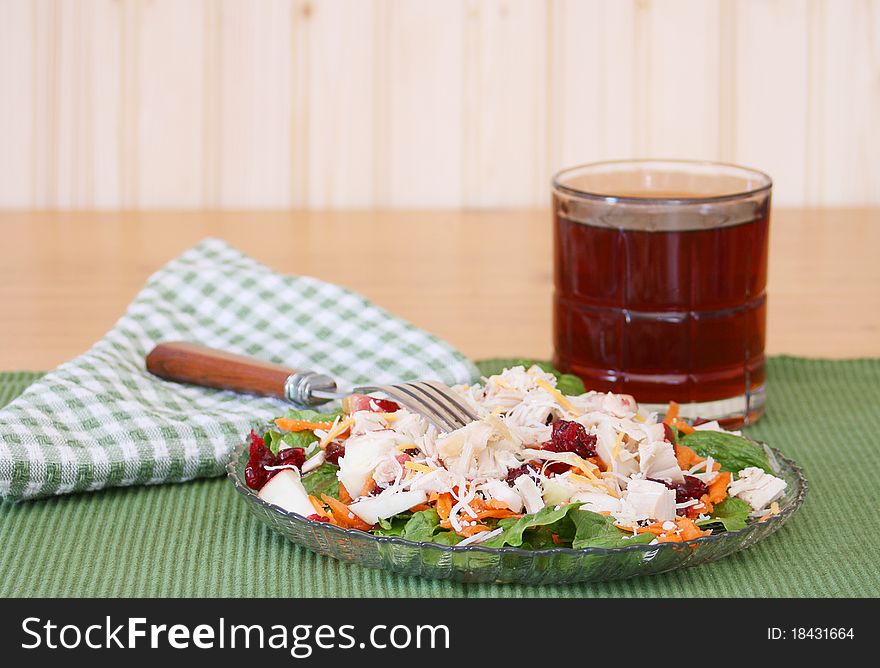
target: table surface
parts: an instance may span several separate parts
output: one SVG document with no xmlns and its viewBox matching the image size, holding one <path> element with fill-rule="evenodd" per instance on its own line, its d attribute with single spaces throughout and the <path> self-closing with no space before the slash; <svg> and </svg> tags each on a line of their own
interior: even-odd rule
<svg viewBox="0 0 880 668">
<path fill-rule="evenodd" d="M 380 305 L 447 340 L 473 358 L 496 356 L 548 357 L 551 352 L 551 221 L 547 210 L 506 211 L 212 212 L 0 212 L 0 236 L 6 247 L 0 267 L 0 369 L 48 369 L 80 353 L 109 330 L 150 274 L 207 235 L 222 238 L 276 270 L 319 277 L 354 289 Z M 880 357 L 880 208 L 866 209 L 776 209 L 772 221 L 767 353 L 837 358 Z"/>
</svg>

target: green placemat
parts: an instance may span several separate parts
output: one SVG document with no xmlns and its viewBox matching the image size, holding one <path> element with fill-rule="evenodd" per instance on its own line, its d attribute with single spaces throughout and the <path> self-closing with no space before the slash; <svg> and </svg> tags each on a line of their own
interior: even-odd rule
<svg viewBox="0 0 880 668">
<path fill-rule="evenodd" d="M 828 361 L 778 357 L 769 360 L 769 412 L 748 434 L 773 444 L 803 465 L 811 487 L 804 506 L 782 530 L 752 548 L 716 563 L 650 577 L 615 582 L 557 586 L 463 584 L 406 577 L 345 564 L 313 554 L 280 538 L 249 515 L 226 479 L 202 480 L 185 484 L 117 489 L 0 506 L 0 596 L 67 596 L 324 597 L 349 596 L 434 597 L 580 597 L 635 596 L 760 597 L 775 596 L 858 597 L 880 595 L 880 568 L 875 557 L 880 551 L 880 505 L 877 481 L 880 467 L 880 360 Z M 40 374 L 16 372 L 0 375 L 0 405 L 11 400 Z"/>
</svg>

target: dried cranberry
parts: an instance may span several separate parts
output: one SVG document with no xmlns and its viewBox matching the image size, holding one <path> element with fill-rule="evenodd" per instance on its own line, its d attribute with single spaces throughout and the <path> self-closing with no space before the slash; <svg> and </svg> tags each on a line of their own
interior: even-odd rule
<svg viewBox="0 0 880 668">
<path fill-rule="evenodd" d="M 677 442 L 675 432 L 671 426 L 665 423 L 662 423 L 664 428 L 664 437 L 666 441 L 675 445 Z"/>
<path fill-rule="evenodd" d="M 360 411 L 385 412 L 397 412 L 401 407 L 396 403 L 389 400 L 376 398 L 365 394 L 353 394 L 343 399 L 343 409 L 346 413 L 351 414 Z"/>
<path fill-rule="evenodd" d="M 709 423 L 711 421 L 709 420 L 704 418 L 698 417 L 697 418 L 696 417 L 690 425 L 694 427 Z"/>
<path fill-rule="evenodd" d="M 260 489 L 268 480 L 271 476 L 272 472 L 266 471 L 265 466 L 275 464 L 275 458 L 271 451 L 267 448 L 263 439 L 252 431 L 248 462 L 245 468 L 245 481 L 248 486 L 253 489 Z"/>
<path fill-rule="evenodd" d="M 382 412 L 389 412 L 387 413 L 395 412 L 400 410 L 400 406 L 395 402 L 390 400 L 382 399 L 372 398 L 372 403 Z"/>
<path fill-rule="evenodd" d="M 315 513 L 315 514 L 308 515 L 306 519 L 314 521 L 325 522 L 330 522 L 329 518 L 325 516 Z"/>
<path fill-rule="evenodd" d="M 527 475 L 531 473 L 535 469 L 533 469 L 527 465 L 523 465 L 517 468 L 510 469 L 506 477 L 506 481 L 509 485 L 513 485 L 516 479 L 523 475 Z"/>
<path fill-rule="evenodd" d="M 682 503 L 692 499 L 699 499 L 704 495 L 708 493 L 708 486 L 701 480 L 693 476 L 684 475 L 684 482 L 676 485 L 676 503 Z"/>
<path fill-rule="evenodd" d="M 648 479 L 662 484 L 676 492 L 676 503 L 683 503 L 693 499 L 700 499 L 704 494 L 708 493 L 708 487 L 700 479 L 693 476 L 685 475 L 683 482 L 674 484 L 668 481 L 650 478 Z"/>
<path fill-rule="evenodd" d="M 345 453 L 345 445 L 331 442 L 326 447 L 324 452 L 325 454 L 325 461 L 338 466 L 338 461 L 340 457 L 344 457 Z"/>
<path fill-rule="evenodd" d="M 278 464 L 292 465 L 301 468 L 305 460 L 305 452 L 303 448 L 289 448 L 279 451 L 277 458 Z"/>
<path fill-rule="evenodd" d="M 291 465 L 301 468 L 305 460 L 305 454 L 303 448 L 290 448 L 280 451 L 276 457 L 265 444 L 264 439 L 252 431 L 250 436 L 251 442 L 248 461 L 245 468 L 245 482 L 250 488 L 259 490 L 277 472 L 266 470 L 266 466 Z"/>
<path fill-rule="evenodd" d="M 545 473 L 560 474 L 564 473 L 572 468 L 570 465 L 563 462 L 556 462 L 548 465 L 543 469 Z"/>
<path fill-rule="evenodd" d="M 597 439 L 595 435 L 587 433 L 583 425 L 574 421 L 558 420 L 552 424 L 551 441 L 544 445 L 544 449 L 556 452 L 572 452 L 585 459 L 597 455 L 596 447 Z"/>
</svg>

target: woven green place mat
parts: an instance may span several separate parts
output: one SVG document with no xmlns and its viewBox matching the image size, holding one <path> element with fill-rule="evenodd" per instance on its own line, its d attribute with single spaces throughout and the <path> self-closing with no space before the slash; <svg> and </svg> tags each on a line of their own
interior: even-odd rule
<svg viewBox="0 0 880 668">
<path fill-rule="evenodd" d="M 863 597 L 880 595 L 880 508 L 877 479 L 880 469 L 880 360 L 834 361 L 778 357 L 770 358 L 768 414 L 747 433 L 779 448 L 803 466 L 811 487 L 804 506 L 779 532 L 751 548 L 719 562 L 651 577 L 614 582 L 551 586 L 464 584 L 407 577 L 346 564 L 310 553 L 276 535 L 250 515 L 225 478 L 180 484 L 107 490 L 15 504 L 0 503 L 0 596 L 263 597 L 527 597 L 691 596 L 698 597 Z M 11 400 L 41 374 L 19 372 L 0 374 L 0 406 Z"/>
</svg>

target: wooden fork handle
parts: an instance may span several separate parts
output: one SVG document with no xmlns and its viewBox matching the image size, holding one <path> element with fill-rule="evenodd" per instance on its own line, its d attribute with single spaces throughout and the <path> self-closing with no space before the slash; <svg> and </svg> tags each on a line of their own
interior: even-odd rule
<svg viewBox="0 0 880 668">
<path fill-rule="evenodd" d="M 149 372 L 165 380 L 262 396 L 267 396 L 285 399 L 285 383 L 297 370 L 189 342 L 176 341 L 159 343 L 146 357 L 146 367 Z"/>
</svg>

